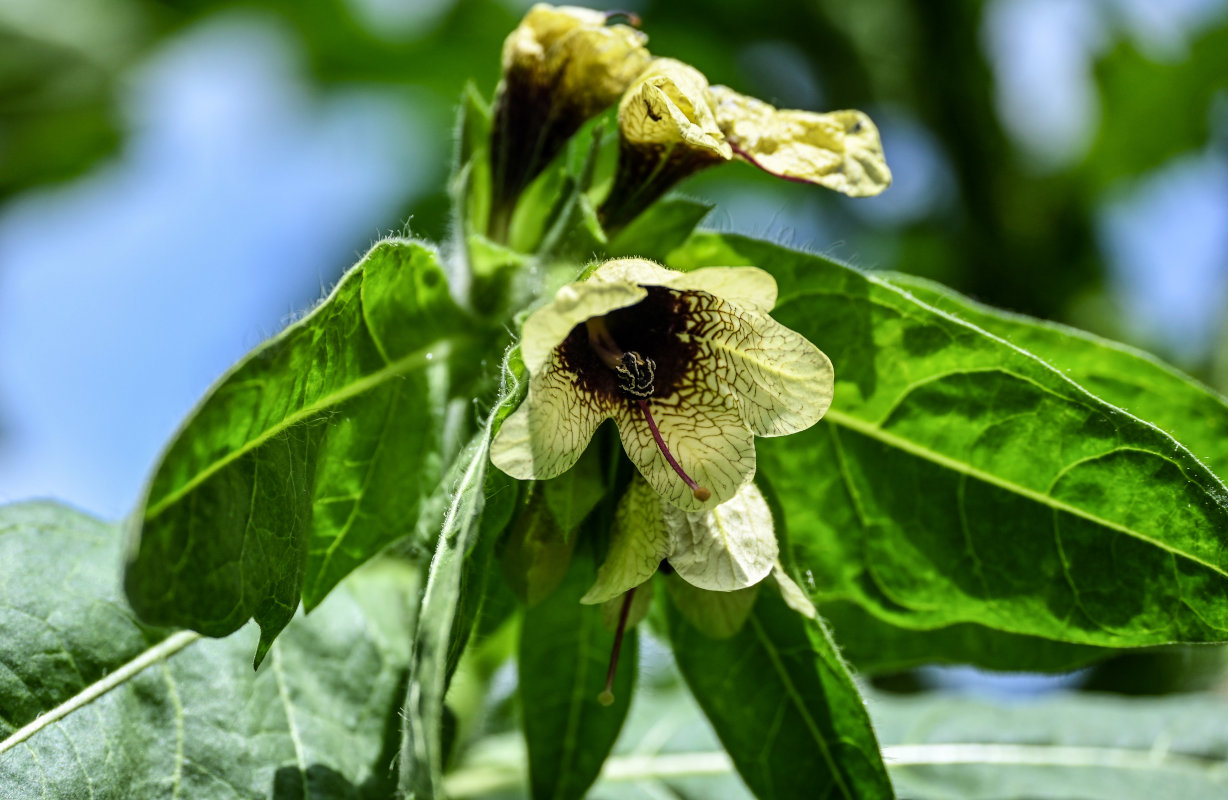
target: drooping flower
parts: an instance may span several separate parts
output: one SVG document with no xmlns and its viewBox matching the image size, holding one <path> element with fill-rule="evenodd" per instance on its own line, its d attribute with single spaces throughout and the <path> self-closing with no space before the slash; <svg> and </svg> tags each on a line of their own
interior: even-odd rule
<svg viewBox="0 0 1228 800">
<path fill-rule="evenodd" d="M 636 624 L 646 611 L 645 595 L 651 592 L 650 578 L 659 571 L 664 573 L 671 602 L 689 623 L 710 637 L 723 638 L 736 634 L 752 611 L 760 584 L 771 575 L 789 607 L 810 618 L 818 616 L 815 607 L 782 567 L 771 512 L 763 495 L 753 482 L 743 485 L 732 499 L 709 510 L 686 512 L 663 501 L 644 480 L 634 477 L 615 512 L 606 559 L 599 569 L 596 581 L 579 602 L 602 605 L 606 617 L 617 607 L 615 648 L 612 653 L 603 702 L 609 698 L 617 663 L 618 645 L 626 629 Z"/>
<path fill-rule="evenodd" d="M 502 74 L 494 103 L 491 154 L 493 192 L 491 226 L 493 235 L 502 240 L 499 228 L 506 226 L 518 195 L 553 158 L 584 122 L 615 103 L 631 82 L 646 68 L 652 58 L 644 46 L 648 37 L 628 24 L 606 24 L 618 17 L 626 17 L 635 25 L 639 20 L 632 15 L 541 3 L 534 5 L 505 41 L 502 54 Z"/>
<path fill-rule="evenodd" d="M 823 113 L 780 109 L 722 86 L 710 86 L 698 69 L 671 59 L 656 59 L 627 91 L 619 105 L 620 157 L 611 190 L 598 213 L 608 232 L 619 229 L 680 180 L 704 168 L 734 159 L 744 160 L 776 176 L 795 181 L 818 184 L 856 198 L 878 194 L 890 184 L 891 177 L 884 158 L 877 128 L 863 112 L 852 110 Z"/>
<path fill-rule="evenodd" d="M 520 351 L 530 376 L 527 398 L 503 425 L 492 443 L 491 460 L 501 470 L 519 479 L 549 479 L 573 466 L 605 418 L 616 420 L 625 451 L 652 488 L 674 506 L 693 511 L 708 509 L 729 499 L 754 476 L 755 464 L 754 436 L 778 436 L 806 429 L 822 418 L 832 400 L 833 370 L 828 358 L 804 337 L 772 320 L 768 313 L 776 301 L 776 283 L 768 273 L 753 267 L 711 267 L 688 272 L 672 271 L 640 258 L 606 261 L 585 281 L 567 285 L 525 321 Z"/>
</svg>

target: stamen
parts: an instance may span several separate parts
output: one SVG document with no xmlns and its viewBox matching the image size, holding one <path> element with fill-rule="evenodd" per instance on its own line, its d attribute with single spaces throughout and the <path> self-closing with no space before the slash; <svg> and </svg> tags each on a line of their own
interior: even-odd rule
<svg viewBox="0 0 1228 800">
<path fill-rule="evenodd" d="M 637 587 L 633 587 L 625 593 L 609 663 L 605 688 L 598 696 L 598 701 L 604 706 L 610 706 L 615 700 L 612 689 L 620 651 L 632 602 Z"/>
<path fill-rule="evenodd" d="M 592 317 L 585 321 L 586 328 L 590 345 L 597 354 L 608 367 L 617 370 L 623 365 L 624 353 L 618 346 L 608 328 L 603 317 Z"/>
<path fill-rule="evenodd" d="M 710 490 L 697 484 L 682 468 L 669 451 L 661 435 L 649 408 L 648 401 L 640 397 L 638 404 L 648 424 L 656 443 L 667 461 L 674 470 L 692 490 L 694 498 L 701 502 L 707 501 L 711 496 Z"/>
</svg>

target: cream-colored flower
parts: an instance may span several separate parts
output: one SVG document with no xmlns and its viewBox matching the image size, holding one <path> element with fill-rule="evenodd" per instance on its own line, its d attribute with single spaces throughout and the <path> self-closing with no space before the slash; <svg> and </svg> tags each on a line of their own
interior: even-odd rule
<svg viewBox="0 0 1228 800">
<path fill-rule="evenodd" d="M 885 161 L 878 130 L 868 116 L 857 110 L 844 110 L 825 113 L 796 110 L 780 110 L 758 99 L 740 94 L 724 86 L 712 86 L 709 91 L 714 113 L 720 128 L 736 156 L 772 174 L 788 179 L 818 184 L 853 197 L 876 196 L 890 185 L 891 175 Z"/>
<path fill-rule="evenodd" d="M 625 451 L 653 489 L 674 506 L 691 511 L 709 509 L 729 499 L 754 476 L 755 464 L 754 436 L 778 436 L 802 430 L 816 423 L 831 405 L 834 372 L 828 358 L 804 337 L 772 320 L 768 313 L 776 301 L 776 283 L 768 273 L 753 267 L 714 267 L 679 273 L 641 259 L 619 259 L 600 265 L 587 281 L 565 285 L 547 305 L 532 314 L 525 323 L 520 349 L 530 376 L 527 398 L 502 426 L 491 446 L 493 464 L 517 479 L 549 479 L 572 467 L 604 419 L 616 419 Z"/>
</svg>

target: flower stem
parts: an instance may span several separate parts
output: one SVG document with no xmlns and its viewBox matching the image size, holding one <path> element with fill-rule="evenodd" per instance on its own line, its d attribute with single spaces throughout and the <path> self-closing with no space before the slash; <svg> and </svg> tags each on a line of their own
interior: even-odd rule
<svg viewBox="0 0 1228 800">
<path fill-rule="evenodd" d="M 651 432 L 660 450 L 667 461 L 674 470 L 692 490 L 694 498 L 702 502 L 708 500 L 711 496 L 710 490 L 697 484 L 683 469 L 673 456 L 665 444 L 650 410 L 646 399 L 640 397 L 638 404 L 649 426 Z"/>
<path fill-rule="evenodd" d="M 612 705 L 614 701 L 614 695 L 612 689 L 622 642 L 624 637 L 627 622 L 636 587 L 632 587 L 625 594 L 616 631 L 607 674 L 605 689 L 598 697 L 598 701 L 604 706 Z"/>
</svg>

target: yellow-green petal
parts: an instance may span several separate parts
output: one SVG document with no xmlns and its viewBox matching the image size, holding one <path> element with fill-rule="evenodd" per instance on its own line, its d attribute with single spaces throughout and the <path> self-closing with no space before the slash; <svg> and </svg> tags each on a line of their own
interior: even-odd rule
<svg viewBox="0 0 1228 800">
<path fill-rule="evenodd" d="M 576 391 L 569 373 L 555 360 L 551 360 L 545 369 L 531 377 L 528 395 L 517 410 L 506 419 L 491 444 L 491 462 L 513 478 L 542 480 L 556 477 L 574 465 L 587 446 L 597 428 L 612 412 L 591 395 Z"/>
<path fill-rule="evenodd" d="M 566 285 L 559 289 L 552 301 L 529 316 L 524 325 L 520 353 L 531 375 L 541 370 L 550 358 L 553 350 L 566 339 L 574 327 L 590 318 L 600 316 L 616 309 L 633 305 L 648 296 L 646 290 L 631 283 L 590 280 Z"/>
<path fill-rule="evenodd" d="M 817 619 L 818 615 L 817 610 L 807 594 L 791 578 L 778 559 L 773 569 L 771 575 L 775 581 L 784 601 L 788 607 L 810 619 Z"/>
<path fill-rule="evenodd" d="M 627 91 L 619 105 L 619 126 L 622 139 L 633 146 L 677 146 L 709 154 L 716 160 L 730 160 L 732 152 L 722 133 L 709 103 L 707 79 L 697 69 L 673 59 L 657 58 Z"/>
<path fill-rule="evenodd" d="M 627 591 L 645 582 L 655 574 L 660 564 L 670 553 L 670 540 L 662 513 L 662 505 L 655 493 L 643 480 L 633 479 L 619 503 L 612 526 L 608 553 L 593 585 L 581 599 L 581 603 L 592 604 L 603 603 L 622 596 Z"/>
<path fill-rule="evenodd" d="M 663 508 L 663 517 L 669 533 L 670 547 L 669 563 L 677 574 L 693 586 L 712 591 L 729 592 L 755 585 L 768 576 L 777 562 L 779 551 L 770 510 L 761 492 L 752 482 L 741 488 L 733 498 L 710 510 L 698 512 L 686 512 L 670 507 Z"/>
<path fill-rule="evenodd" d="M 878 130 L 868 116 L 856 109 L 822 113 L 794 110 L 779 110 L 768 104 L 721 86 L 712 86 L 710 95 L 718 123 L 737 156 L 774 175 L 818 184 L 853 197 L 870 196 L 881 193 L 891 183 L 891 175 L 884 158 Z"/>
<path fill-rule="evenodd" d="M 692 373 L 682 380 L 683 387 L 666 398 L 653 397 L 649 405 L 662 437 L 674 457 L 691 478 L 712 493 L 707 501 L 700 501 L 664 458 L 640 409 L 627 403 L 618 407 L 615 415 L 624 449 L 645 479 L 667 502 L 684 510 L 697 511 L 712 507 L 733 497 L 739 488 L 753 477 L 755 469 L 754 436 L 742 421 L 736 399 L 700 384 Z"/>
</svg>

